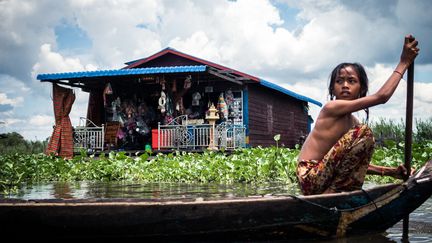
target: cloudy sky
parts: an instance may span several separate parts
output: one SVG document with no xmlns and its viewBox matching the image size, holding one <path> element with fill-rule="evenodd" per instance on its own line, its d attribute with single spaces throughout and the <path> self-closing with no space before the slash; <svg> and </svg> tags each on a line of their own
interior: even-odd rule
<svg viewBox="0 0 432 243">
<path fill-rule="evenodd" d="M 42 83 L 36 79 L 36 74 L 105 69 L 123 68 L 125 62 L 148 56 L 168 47 L 259 77 L 324 103 L 329 99 L 326 92 L 331 70 L 340 62 L 359 62 L 365 66 L 370 80 L 370 93 L 375 92 L 391 73 L 399 60 L 404 34 L 412 33 L 419 41 L 420 52 L 415 65 L 415 82 L 414 118 L 427 119 L 432 117 L 432 20 L 431 13 L 432 1 L 424 0 L 366 0 L 362 1 L 292 0 L 240 0 L 236 1 L 218 0 L 125 0 L 121 1 L 73 0 L 0 0 L 0 123 L 0 133 L 16 131 L 29 140 L 43 140 L 50 136 L 54 122 L 50 83 Z M 387 104 L 371 108 L 371 119 L 385 118 L 399 121 L 405 117 L 406 81 L 402 81 L 396 92 Z M 77 126 L 80 116 L 86 116 L 87 93 L 76 90 L 77 98 L 71 114 L 72 123 Z M 315 119 L 320 107 L 311 104 L 311 114 Z"/>
</svg>

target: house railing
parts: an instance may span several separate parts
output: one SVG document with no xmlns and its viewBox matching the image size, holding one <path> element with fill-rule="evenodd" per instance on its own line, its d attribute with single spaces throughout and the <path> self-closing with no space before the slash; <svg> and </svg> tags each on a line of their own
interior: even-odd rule
<svg viewBox="0 0 432 243">
<path fill-rule="evenodd" d="M 211 141 L 213 141 L 213 146 L 219 149 L 233 150 L 233 149 L 245 147 L 245 126 L 241 125 L 235 125 L 225 122 L 214 126 L 207 124 L 202 124 L 198 125 L 194 124 L 188 124 L 187 115 L 178 117 L 168 124 L 164 125 L 158 124 L 158 131 L 157 135 L 158 143 L 157 149 L 179 149 L 202 150 L 212 146 Z"/>
<path fill-rule="evenodd" d="M 176 149 L 203 150 L 211 147 L 219 149 L 231 150 L 239 148 L 245 147 L 245 126 L 241 125 L 235 125 L 229 122 L 225 122 L 214 126 L 207 124 L 188 124 L 187 116 L 179 116 L 167 125 L 158 124 L 157 139 L 157 149 Z M 80 121 L 78 126 L 74 127 L 73 139 L 74 143 L 74 152 L 78 152 L 84 150 L 93 152 L 97 150 L 104 151 L 105 125 L 99 126 L 95 125 L 92 121 L 84 117 L 80 117 Z"/>
<path fill-rule="evenodd" d="M 235 125 L 229 122 L 224 122 L 216 126 L 215 139 L 215 144 L 221 148 L 223 148 L 229 150 L 233 150 L 233 149 L 245 147 L 245 140 L 246 136 L 245 131 L 245 126 L 241 125 Z"/>
<path fill-rule="evenodd" d="M 98 150 L 102 151 L 104 148 L 104 125 L 100 126 L 95 125 L 92 121 L 84 117 L 80 117 L 79 124 L 78 126 L 74 127 L 73 139 L 74 145 L 74 152 L 78 152 L 84 149 L 85 151 L 92 150 L 90 151 Z"/>
</svg>

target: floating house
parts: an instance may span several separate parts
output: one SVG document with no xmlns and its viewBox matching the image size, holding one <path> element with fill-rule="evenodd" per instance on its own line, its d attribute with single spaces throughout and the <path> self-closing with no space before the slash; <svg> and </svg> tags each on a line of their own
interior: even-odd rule
<svg viewBox="0 0 432 243">
<path fill-rule="evenodd" d="M 167 48 L 145 58 L 128 62 L 123 69 L 63 73 L 39 74 L 36 78 L 42 82 L 49 82 L 53 84 L 53 94 L 56 123 L 48 150 L 58 153 L 59 148 L 68 148 L 66 154 L 82 149 L 99 150 L 184 150 L 197 151 L 207 149 L 222 149 L 227 150 L 251 146 L 270 146 L 275 144 L 274 137 L 277 133 L 281 135 L 279 143 L 291 148 L 308 134 L 312 120 L 308 113 L 309 104 L 321 106 L 320 102 L 299 94 L 257 77 L 208 61 L 186 54 L 171 48 Z M 85 92 L 89 92 L 89 99 L 87 113 L 78 127 L 72 127 L 68 116 L 74 99 L 73 92 L 64 86 L 79 88 Z"/>
</svg>

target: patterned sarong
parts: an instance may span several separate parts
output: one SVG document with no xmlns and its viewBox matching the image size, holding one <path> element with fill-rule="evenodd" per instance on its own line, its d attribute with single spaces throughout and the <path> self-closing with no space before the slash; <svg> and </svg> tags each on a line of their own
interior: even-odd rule
<svg viewBox="0 0 432 243">
<path fill-rule="evenodd" d="M 298 164 L 296 173 L 302 193 L 306 195 L 320 194 L 328 189 L 334 192 L 347 191 L 351 191 L 361 189 L 372 155 L 375 143 L 372 131 L 367 125 L 361 124 L 355 126 L 340 138 L 337 142 L 321 160 L 301 160 Z"/>
</svg>

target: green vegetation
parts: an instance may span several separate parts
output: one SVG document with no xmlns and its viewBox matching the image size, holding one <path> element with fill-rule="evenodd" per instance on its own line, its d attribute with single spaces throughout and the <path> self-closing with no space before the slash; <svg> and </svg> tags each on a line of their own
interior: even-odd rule
<svg viewBox="0 0 432 243">
<path fill-rule="evenodd" d="M 380 119 L 380 120 L 371 124 L 372 129 L 378 145 L 385 146 L 385 143 L 388 142 L 392 143 L 394 142 L 399 143 L 405 141 L 405 123 L 402 119 L 398 122 L 391 120 L 384 119 Z M 432 118 L 425 120 L 415 120 L 415 125 L 413 133 L 413 143 L 420 143 L 430 141 L 432 140 Z"/>
<path fill-rule="evenodd" d="M 46 147 L 48 141 L 27 141 L 19 134 L 15 132 L 11 132 L 13 133 L 0 134 L 0 154 L 4 155 L 7 154 L 31 154 L 42 153 Z"/>
<path fill-rule="evenodd" d="M 148 153 L 135 157 L 131 157 L 122 152 L 116 153 L 112 152 L 107 155 L 102 155 L 97 158 L 83 154 L 70 160 L 39 154 L 22 155 L 18 154 L 0 155 L 0 190 L 5 191 L 12 189 L 24 182 L 29 183 L 57 181 L 128 181 L 151 182 L 222 183 L 235 183 L 239 182 L 248 183 L 283 182 L 296 183 L 295 175 L 296 161 L 299 149 L 278 148 L 276 147 L 240 149 L 229 155 L 221 152 L 214 152 L 208 151 L 201 154 L 196 153 L 178 152 L 167 154 L 159 154 L 150 158 Z M 373 156 L 373 163 L 379 165 L 396 166 L 404 162 L 403 151 L 399 148 L 400 144 L 394 144 L 387 147 L 377 148 Z M 419 145 L 413 146 L 413 166 L 418 168 L 432 157 L 432 141 Z M 394 181 L 390 177 L 368 176 L 368 180 L 381 183 Z"/>
<path fill-rule="evenodd" d="M 49 156 L 31 151 L 42 150 L 44 143 L 31 143 L 24 141 L 18 133 L 8 134 L 9 139 L 1 138 L 0 169 L 0 192 L 6 192 L 17 189 L 22 183 L 34 183 L 56 181 L 128 181 L 153 182 L 219 183 L 223 184 L 236 183 L 296 182 L 295 170 L 299 147 L 292 149 L 281 147 L 278 143 L 280 136 L 274 136 L 276 146 L 265 148 L 261 147 L 237 150 L 230 154 L 219 152 L 208 151 L 201 153 L 176 152 L 169 154 L 159 154 L 152 156 L 148 153 L 133 157 L 128 156 L 123 152 L 104 154 L 96 158 L 84 153 L 69 160 L 54 156 Z M 398 166 L 404 162 L 404 146 L 401 133 L 403 126 L 383 120 L 371 126 L 375 133 L 380 134 L 379 138 L 381 142 L 375 150 L 372 163 L 385 166 Z M 432 157 L 432 119 L 425 122 L 418 122 L 413 147 L 413 154 L 412 166 L 417 169 Z M 367 180 L 379 183 L 394 182 L 393 178 L 367 175 Z M 10 148 L 15 146 L 15 151 Z"/>
<path fill-rule="evenodd" d="M 169 154 L 158 154 L 150 159 L 148 153 L 135 157 L 129 157 L 122 152 L 116 153 L 112 152 L 107 155 L 102 155 L 97 158 L 83 154 L 70 160 L 66 160 L 59 157 L 43 155 L 44 154 L 22 155 L 18 154 L 0 155 L 0 184 L 3 190 L 24 182 L 30 183 L 54 181 L 114 181 L 118 180 L 148 182 L 199 182 L 232 183 L 236 182 L 257 183 L 271 181 L 294 181 L 295 160 L 299 149 L 274 148 L 263 148 L 243 149 L 228 155 L 221 152 L 214 152 L 208 151 L 201 154 L 195 153 L 177 152 Z"/>
</svg>

